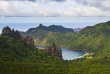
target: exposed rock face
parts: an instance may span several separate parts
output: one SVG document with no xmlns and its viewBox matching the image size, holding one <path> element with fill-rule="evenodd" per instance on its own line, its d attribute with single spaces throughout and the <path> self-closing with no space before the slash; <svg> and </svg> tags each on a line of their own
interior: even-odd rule
<svg viewBox="0 0 110 74">
<path fill-rule="evenodd" d="M 50 46 L 52 47 L 48 47 L 43 51 L 46 53 L 51 56 L 55 56 L 63 58 L 62 57 L 62 52 L 60 48 L 60 47 L 55 46 L 55 43 L 54 43 Z"/>
<path fill-rule="evenodd" d="M 46 53 L 51 56 L 51 49 L 52 48 L 48 47 L 43 51 Z"/>
<path fill-rule="evenodd" d="M 34 44 L 34 38 L 31 36 L 25 36 L 24 39 L 28 45 L 32 46 L 30 47 L 35 47 Z"/>
<path fill-rule="evenodd" d="M 19 33 L 20 32 L 16 30 L 15 32 L 13 28 L 12 30 L 7 26 L 2 29 L 2 32 L 1 36 L 8 36 L 6 37 L 11 38 L 22 39 L 22 35 Z"/>
<path fill-rule="evenodd" d="M 2 33 L 1 36 L 6 36 L 8 38 L 13 38 L 23 40 L 29 45 L 32 47 L 34 47 L 34 40 L 32 36 L 27 36 L 23 37 L 20 33 L 20 32 L 16 30 L 15 32 L 14 29 L 10 30 L 12 29 L 7 26 L 2 29 Z"/>
<path fill-rule="evenodd" d="M 7 26 L 2 29 L 2 33 L 1 36 L 7 36 L 9 39 L 11 35 L 11 29 Z"/>
</svg>

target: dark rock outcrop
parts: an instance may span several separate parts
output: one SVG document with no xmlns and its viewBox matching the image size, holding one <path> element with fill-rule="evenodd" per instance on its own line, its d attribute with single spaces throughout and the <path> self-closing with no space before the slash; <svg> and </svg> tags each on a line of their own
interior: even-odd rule
<svg viewBox="0 0 110 74">
<path fill-rule="evenodd" d="M 44 49 L 44 52 L 51 56 L 51 48 L 50 47 L 46 47 L 48 48 Z"/>
<path fill-rule="evenodd" d="M 52 47 L 48 47 L 43 51 L 46 53 L 51 56 L 55 56 L 63 58 L 62 57 L 62 53 L 61 48 L 55 45 L 55 43 L 54 43 L 50 46 Z"/>
<path fill-rule="evenodd" d="M 14 29 L 10 30 L 12 29 L 7 26 L 2 29 L 2 33 L 1 36 L 7 36 L 7 38 L 10 38 L 21 39 L 23 38 L 19 31 L 16 30 L 15 32 Z"/>
<path fill-rule="evenodd" d="M 25 36 L 24 39 L 28 45 L 32 46 L 30 47 L 35 47 L 34 44 L 34 38 L 31 36 Z"/>
<path fill-rule="evenodd" d="M 20 32 L 16 30 L 15 32 L 14 29 L 10 30 L 12 29 L 7 26 L 2 29 L 2 33 L 1 36 L 6 36 L 8 38 L 13 38 L 21 40 L 23 40 L 29 45 L 32 47 L 36 47 L 34 45 L 34 38 L 31 36 L 27 36 L 23 37 L 20 33 Z"/>
<path fill-rule="evenodd" d="M 1 36 L 7 36 L 9 39 L 11 35 L 11 29 L 7 26 L 2 29 L 2 33 Z"/>
</svg>

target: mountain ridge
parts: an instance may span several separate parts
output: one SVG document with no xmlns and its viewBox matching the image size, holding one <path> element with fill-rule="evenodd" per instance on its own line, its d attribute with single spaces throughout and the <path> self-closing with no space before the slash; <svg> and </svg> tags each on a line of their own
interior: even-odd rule
<svg viewBox="0 0 110 74">
<path fill-rule="evenodd" d="M 74 30 L 70 28 L 66 28 L 61 26 L 62 25 L 56 25 L 44 26 L 41 24 L 37 27 L 35 28 L 30 28 L 30 29 L 26 31 L 28 33 L 34 31 L 41 30 L 54 32 L 66 33 L 69 32 L 74 32 Z"/>
<path fill-rule="evenodd" d="M 109 31 L 110 27 L 110 21 L 103 23 L 100 23 L 93 26 L 88 26 L 84 28 L 80 31 L 76 33 L 72 32 L 64 33 L 53 32 L 45 31 L 41 31 L 31 34 L 30 35 L 34 36 L 35 40 L 35 44 L 37 45 L 44 46 L 50 46 L 51 43 L 55 42 L 57 46 L 58 45 L 63 46 L 68 48 L 69 49 L 78 50 L 82 50 L 90 52 L 94 51 L 93 52 L 100 50 L 99 49 L 103 50 L 101 49 L 106 48 L 106 45 L 105 45 L 101 43 L 105 43 L 106 40 L 108 43 L 109 44 L 108 40 L 109 41 L 110 40 L 109 37 L 110 29 Z"/>
<path fill-rule="evenodd" d="M 92 27 L 87 27 L 79 32 L 74 34 L 75 33 L 67 33 L 51 32 L 45 33 L 48 35 L 46 39 L 48 39 L 46 43 L 50 43 L 54 40 L 57 45 L 64 45 L 69 48 L 69 47 L 72 48 L 77 49 L 84 50 L 84 48 L 88 50 L 85 50 L 91 52 L 90 54 L 82 58 L 74 60 L 69 61 L 61 59 L 62 58 L 56 57 L 48 56 L 43 50 L 35 48 L 30 47 L 27 43 L 21 40 L 13 38 L 8 38 L 5 36 L 0 36 L 0 73 L 5 74 L 37 74 L 35 73 L 42 74 L 49 74 L 47 73 L 54 74 L 77 74 L 81 73 L 86 74 L 95 74 L 93 73 L 102 74 L 109 74 L 110 72 L 110 23 L 108 22 L 104 23 L 101 23 L 96 25 Z M 44 34 L 43 31 L 38 35 Z M 40 36 L 39 38 L 46 36 L 44 35 L 44 36 Z M 91 56 L 93 58 L 88 58 Z M 42 42 L 42 39 L 41 40 Z"/>
</svg>

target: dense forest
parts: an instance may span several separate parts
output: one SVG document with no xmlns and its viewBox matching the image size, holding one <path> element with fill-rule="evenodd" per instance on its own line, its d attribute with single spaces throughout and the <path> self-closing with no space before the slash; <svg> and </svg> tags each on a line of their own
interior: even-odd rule
<svg viewBox="0 0 110 74">
<path fill-rule="evenodd" d="M 83 29 L 77 33 L 73 32 L 69 32 L 63 33 L 59 31 L 60 32 L 54 31 L 55 32 L 49 31 L 46 29 L 38 29 L 43 27 L 40 26 L 38 27 L 34 29 L 35 30 L 30 29 L 25 33 L 23 34 L 28 35 L 32 35 L 34 37 L 35 41 L 35 45 L 44 46 L 48 46 L 52 45 L 50 44 L 54 42 L 58 45 L 66 47 L 69 49 L 76 50 L 81 50 L 91 52 L 95 52 L 99 50 L 101 51 L 105 51 L 101 49 L 106 49 L 106 51 L 108 51 L 107 49 L 110 48 L 110 40 L 109 42 L 110 38 L 110 34 L 109 36 L 110 30 L 110 22 L 108 21 L 109 22 L 101 23 L 97 24 L 93 26 L 88 26 Z M 46 28 L 48 27 L 42 26 Z"/>
<path fill-rule="evenodd" d="M 109 65 L 110 59 L 110 37 L 110 22 L 108 22 L 104 23 L 96 24 L 95 26 L 87 27 L 83 29 L 79 32 L 78 33 L 70 32 L 63 33 L 59 32 L 56 32 L 44 31 L 46 35 L 44 35 L 43 31 L 39 31 L 39 34 L 34 34 L 34 30 L 32 34 L 36 41 L 34 42 L 38 42 L 36 38 L 40 38 L 40 34 L 41 36 L 42 34 L 41 39 L 38 40 L 43 42 L 41 43 L 44 45 L 50 45 L 51 42 L 55 42 L 58 45 L 64 46 L 70 48 L 70 49 L 87 51 L 91 54 L 89 55 L 79 59 L 68 61 L 69 60 L 64 60 L 58 57 L 48 56 L 43 50 L 33 47 L 26 43 L 26 41 L 19 39 L 13 38 L 9 38 L 5 36 L 0 36 L 0 73 L 3 74 L 37 74 L 35 73 L 42 74 L 48 74 L 46 73 L 55 74 L 81 74 L 79 73 L 86 74 L 109 74 L 110 72 L 110 63 Z M 41 41 L 45 39 L 46 38 L 42 38 L 45 37 L 49 40 L 45 41 L 47 42 Z M 93 58 L 91 59 L 87 57 L 92 56 Z M 35 35 L 39 35 L 39 36 L 35 38 Z"/>
<path fill-rule="evenodd" d="M 66 74 L 64 73 L 68 74 L 75 73 L 75 74 L 82 73 L 86 74 L 89 73 L 98 73 L 102 74 L 105 73 L 109 73 L 110 70 L 109 65 L 110 67 L 109 61 L 110 63 L 110 54 L 99 56 L 101 57 L 95 57 L 91 59 L 84 57 L 86 58 L 83 58 L 71 61 L 64 60 L 58 57 L 55 57 L 49 56 L 41 50 L 36 48 L 33 48 L 28 45 L 23 41 L 14 39 L 15 38 L 0 37 L 0 55 L 1 53 L 0 58 L 0 73 L 3 74 L 32 74 L 36 73 L 43 74 L 51 73 L 53 74 L 58 73 L 63 74 L 61 73 Z"/>
</svg>

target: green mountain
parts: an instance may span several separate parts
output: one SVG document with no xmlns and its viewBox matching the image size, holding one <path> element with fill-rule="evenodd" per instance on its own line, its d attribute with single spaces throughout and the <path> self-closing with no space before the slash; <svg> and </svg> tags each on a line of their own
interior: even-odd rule
<svg viewBox="0 0 110 74">
<path fill-rule="evenodd" d="M 76 34 L 72 33 L 66 33 L 60 34 L 59 32 L 55 35 L 61 36 L 62 34 L 62 37 L 54 38 L 58 45 L 58 39 L 61 41 L 60 39 L 64 40 L 61 42 L 66 42 L 67 42 L 67 46 L 65 43 L 62 43 L 66 45 L 65 46 L 76 49 L 76 48 L 84 50 L 84 48 L 90 52 L 95 53 L 93 54 L 89 54 L 94 57 L 92 59 L 88 58 L 89 56 L 89 55 L 83 58 L 71 61 L 64 60 L 60 58 L 56 57 L 48 56 L 43 50 L 32 47 L 26 43 L 27 42 L 19 39 L 13 38 L 11 38 L 8 34 L 9 38 L 5 36 L 0 36 L 0 73 L 3 74 L 109 74 L 110 72 L 110 58 L 109 43 L 110 37 L 109 39 L 110 22 L 105 22 L 107 23 L 101 23 L 96 25 L 92 27 L 87 27 Z M 92 49 L 87 49 L 87 48 L 95 47 Z M 75 42 L 75 40 L 77 44 L 76 44 L 70 42 Z M 67 37 L 71 39 L 69 39 L 65 38 Z M 88 40 L 86 41 L 86 38 Z M 98 55 L 98 56 L 95 55 L 99 54 Z M 90 41 L 90 46 L 89 44 Z M 97 52 L 95 51 L 98 50 Z M 53 32 L 52 34 L 54 34 Z M 81 45 L 82 43 L 82 47 Z M 74 46 L 71 46 L 72 45 Z M 95 48 L 96 47 L 98 48 Z"/>
<path fill-rule="evenodd" d="M 60 43 L 63 44 L 62 42 L 64 41 L 61 41 L 63 38 L 69 39 L 76 33 L 72 30 L 74 29 L 65 28 L 61 26 L 53 25 L 46 27 L 48 26 L 43 26 L 41 23 L 39 26 L 35 28 L 31 28 L 27 31 L 25 33 L 21 32 L 22 35 L 32 35 L 34 37 L 35 41 L 35 45 L 45 46 L 49 46 L 54 42 L 57 40 L 58 41 L 60 41 Z M 60 40 L 58 40 L 59 38 Z"/>
<path fill-rule="evenodd" d="M 65 28 L 61 26 L 56 25 L 52 25 L 47 27 L 48 26 L 43 26 L 41 23 L 38 27 L 34 28 L 30 28 L 26 33 L 30 34 L 31 32 L 32 34 L 40 30 L 41 31 L 47 31 L 56 32 L 65 33 L 70 32 L 74 32 L 74 30 L 69 28 Z"/>
<path fill-rule="evenodd" d="M 52 43 L 55 42 L 57 46 L 58 45 L 63 46 L 69 48 L 67 49 L 77 50 L 81 50 L 91 52 L 98 52 L 100 50 L 101 52 L 105 51 L 109 51 L 110 45 L 109 47 L 110 43 L 110 23 L 109 21 L 105 23 L 100 23 L 93 26 L 89 26 L 83 29 L 77 33 L 71 32 L 64 33 L 58 32 L 54 32 L 46 30 L 38 29 L 36 29 L 40 27 L 37 27 L 35 30 L 34 28 L 34 32 L 32 29 L 30 29 L 25 33 L 31 35 L 35 38 L 35 44 L 37 45 L 44 46 L 48 46 Z M 31 32 L 27 32 L 29 31 L 31 30 Z"/>
</svg>

